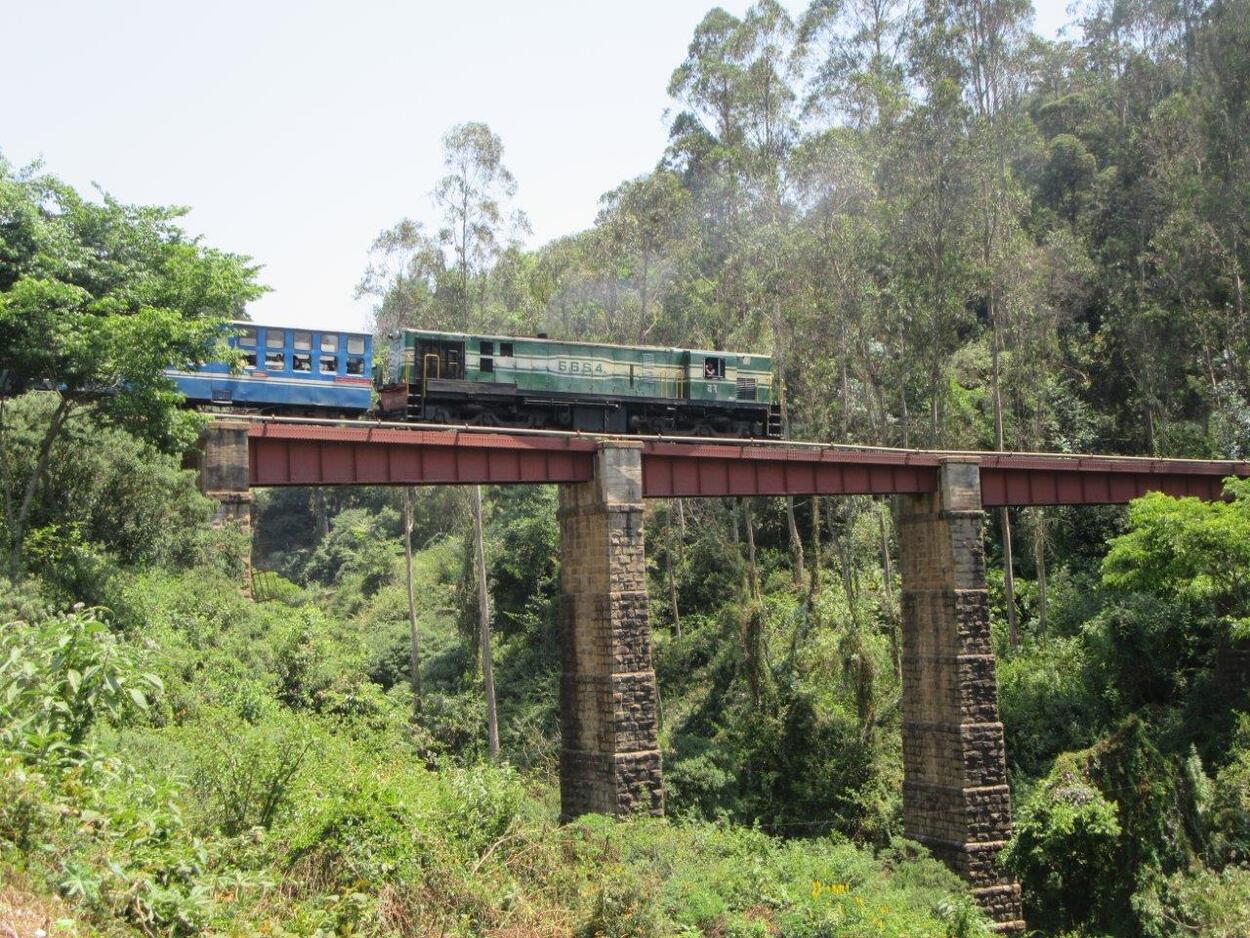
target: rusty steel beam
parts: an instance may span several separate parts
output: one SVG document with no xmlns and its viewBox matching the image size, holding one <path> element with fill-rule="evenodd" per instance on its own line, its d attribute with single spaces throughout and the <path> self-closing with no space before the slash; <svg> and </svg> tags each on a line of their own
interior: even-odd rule
<svg viewBox="0 0 1250 938">
<path fill-rule="evenodd" d="M 984 506 L 1122 504 L 1149 491 L 1218 499 L 1226 476 L 1250 476 L 1250 462 L 1004 453 L 953 453 L 795 444 L 680 441 L 643 439 L 643 481 L 645 497 L 714 497 L 768 495 L 920 494 L 935 491 L 939 463 L 954 455 L 979 461 Z M 593 475 L 593 456 L 601 438 L 576 434 L 417 428 L 290 421 L 258 421 L 249 426 L 251 486 L 316 485 L 386 485 L 559 483 L 588 481 Z"/>
<path fill-rule="evenodd" d="M 289 423 L 253 423 L 249 429 L 252 485 L 257 487 L 301 485 L 392 485 L 554 483 L 589 481 L 593 475 L 594 440 L 572 437 L 520 437 L 506 433 L 492 434 Z"/>
</svg>

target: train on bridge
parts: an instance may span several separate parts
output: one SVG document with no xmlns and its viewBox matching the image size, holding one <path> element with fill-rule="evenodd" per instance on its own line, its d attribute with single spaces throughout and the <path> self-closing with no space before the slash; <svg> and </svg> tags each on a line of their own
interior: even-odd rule
<svg viewBox="0 0 1250 938">
<path fill-rule="evenodd" d="M 548 338 L 469 334 L 407 329 L 391 339 L 384 355 L 377 355 L 369 334 L 234 322 L 226 339 L 236 360 L 209 362 L 191 371 L 166 371 L 190 405 L 214 410 L 265 415 L 379 418 L 417 423 L 565 430 L 614 434 L 673 434 L 751 439 L 781 438 L 780 414 L 773 393 L 771 356 L 750 353 L 561 341 Z"/>
</svg>

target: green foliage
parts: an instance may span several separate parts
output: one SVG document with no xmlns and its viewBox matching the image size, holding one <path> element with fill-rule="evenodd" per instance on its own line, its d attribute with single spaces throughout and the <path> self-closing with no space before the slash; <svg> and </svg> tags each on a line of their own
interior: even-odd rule
<svg viewBox="0 0 1250 938">
<path fill-rule="evenodd" d="M 1219 873 L 1201 868 L 1179 873 L 1152 883 L 1149 889 L 1135 898 L 1135 905 L 1144 923 L 1143 933 L 1150 936 L 1169 936 L 1179 934 L 1194 934 L 1216 938 L 1238 938 L 1250 932 L 1250 868 L 1230 866 Z"/>
<path fill-rule="evenodd" d="M 293 783 L 314 748 L 316 739 L 306 722 L 280 711 L 257 723 L 230 717 L 202 720 L 196 727 L 197 743 L 189 780 L 193 790 L 205 793 L 196 810 L 202 822 L 231 836 L 259 827 L 268 828 L 290 807 Z"/>
<path fill-rule="evenodd" d="M 1129 532 L 1113 541 L 1104 563 L 1104 582 L 1113 589 L 1139 592 L 1166 598 L 1215 603 L 1221 610 L 1239 610 L 1248 598 L 1246 594 L 1250 565 L 1250 480 L 1229 479 L 1226 484 L 1227 501 L 1205 502 L 1195 498 L 1175 498 L 1153 492 L 1135 501 L 1129 511 Z"/>
<path fill-rule="evenodd" d="M 1032 796 L 1018 810 L 1015 836 L 1004 856 L 1004 864 L 1019 878 L 1025 890 L 1028 920 L 1036 927 L 1057 932 L 1089 923 L 1100 929 L 1114 924 L 1101 916 L 1105 908 L 1113 903 L 1121 883 L 1115 863 L 1120 851 L 1121 827 L 1116 809 L 1086 777 L 1082 768 L 1071 756 L 1063 756 Z"/>
<path fill-rule="evenodd" d="M 85 610 L 32 623 L 11 622 L 0 628 L 0 743 L 35 763 L 81 760 L 86 736 L 98 720 L 122 721 L 149 708 L 149 694 L 163 688 L 157 675 L 142 671 L 137 653 L 113 635 L 97 610 Z"/>
<path fill-rule="evenodd" d="M 125 205 L 103 194 L 98 202 L 83 198 L 69 186 L 33 167 L 17 172 L 0 157 L 0 396 L 45 387 L 50 400 L 47 420 L 40 428 L 33 459 L 18 469 L 5 451 L 8 433 L 6 408 L 0 406 L 0 475 L 10 574 L 20 570 L 34 496 L 47 473 L 54 445 L 70 422 L 89 412 L 93 421 L 118 426 L 166 451 L 179 452 L 191 443 L 200 422 L 197 415 L 179 407 L 179 397 L 162 370 L 171 367 L 188 367 L 211 356 L 220 340 L 220 325 L 263 291 L 254 282 L 257 270 L 245 258 L 206 248 L 174 224 L 184 210 Z"/>
</svg>

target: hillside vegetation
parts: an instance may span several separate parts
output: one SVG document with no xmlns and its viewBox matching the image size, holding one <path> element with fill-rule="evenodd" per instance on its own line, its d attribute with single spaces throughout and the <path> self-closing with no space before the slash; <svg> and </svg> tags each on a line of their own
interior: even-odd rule
<svg viewBox="0 0 1250 938">
<path fill-rule="evenodd" d="M 464 490 L 292 489 L 257 493 L 250 596 L 242 593 L 248 544 L 214 515 L 182 461 L 199 428 L 158 373 L 219 355 L 219 326 L 262 292 L 251 260 L 208 247 L 179 228 L 179 211 L 83 197 L 41 169 L 0 163 L 0 923 L 53 935 L 772 936 L 983 936 L 988 928 L 957 879 L 902 836 L 899 545 L 892 504 L 868 498 L 656 501 L 647 507 L 646 534 L 668 818 L 557 822 L 558 532 L 552 488 L 486 488 L 482 512 L 501 755 L 490 759 L 480 648 L 474 502 Z M 375 301 L 379 334 L 410 325 L 771 352 L 792 437 L 875 444 L 1243 458 L 1250 449 L 1250 344 L 1243 286 L 1250 255 L 1250 9 L 1245 1 L 1087 4 L 1064 42 L 1037 38 L 1017 0 L 813 3 L 797 17 L 763 0 L 739 17 L 715 8 L 701 22 L 671 80 L 670 142 L 652 170 L 606 194 L 594 227 L 533 250 L 523 248 L 522 184 L 507 171 L 502 140 L 479 122 L 454 126 L 445 137 L 447 176 L 431 181 L 437 218 L 405 218 L 377 238 L 359 290 Z M 997 510 L 986 523 L 992 618 L 1017 833 L 1004 853 L 1037 934 L 1131 938 L 1250 935 L 1250 483 L 1232 480 L 1222 503 L 1149 495 L 1127 508 Z M 410 622 L 404 538 L 412 543 Z"/>
</svg>

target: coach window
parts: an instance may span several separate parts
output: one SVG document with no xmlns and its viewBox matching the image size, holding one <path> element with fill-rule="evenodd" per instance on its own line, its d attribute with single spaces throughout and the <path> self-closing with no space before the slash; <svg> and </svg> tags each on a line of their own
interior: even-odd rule
<svg viewBox="0 0 1250 938">
<path fill-rule="evenodd" d="M 723 379 L 725 375 L 725 362 L 723 358 L 708 357 L 705 361 L 704 368 L 704 377 L 708 380 L 714 380 Z"/>
<path fill-rule="evenodd" d="M 320 337 L 320 346 L 321 354 L 319 360 L 319 369 L 321 374 L 333 375 L 338 373 L 338 336 L 334 334 L 327 334 L 323 333 Z"/>
<path fill-rule="evenodd" d="M 493 356 L 494 352 L 494 345 L 493 341 L 480 341 L 480 356 Z"/>
<path fill-rule="evenodd" d="M 257 368 L 257 331 L 255 326 L 246 326 L 239 329 L 236 340 L 231 344 L 236 344 L 241 350 L 241 360 L 243 368 Z"/>
<path fill-rule="evenodd" d="M 347 359 L 346 370 L 347 374 L 352 375 L 363 375 L 365 370 L 364 358 L 361 356 L 355 356 L 349 355 Z"/>
<path fill-rule="evenodd" d="M 297 331 L 293 333 L 292 344 L 293 348 L 292 361 L 292 371 L 297 372 L 308 373 L 312 372 L 312 358 L 311 354 L 312 344 L 312 333 Z"/>
<path fill-rule="evenodd" d="M 514 356 L 514 344 L 510 342 L 503 342 L 500 346 L 499 356 L 509 358 Z"/>
</svg>

